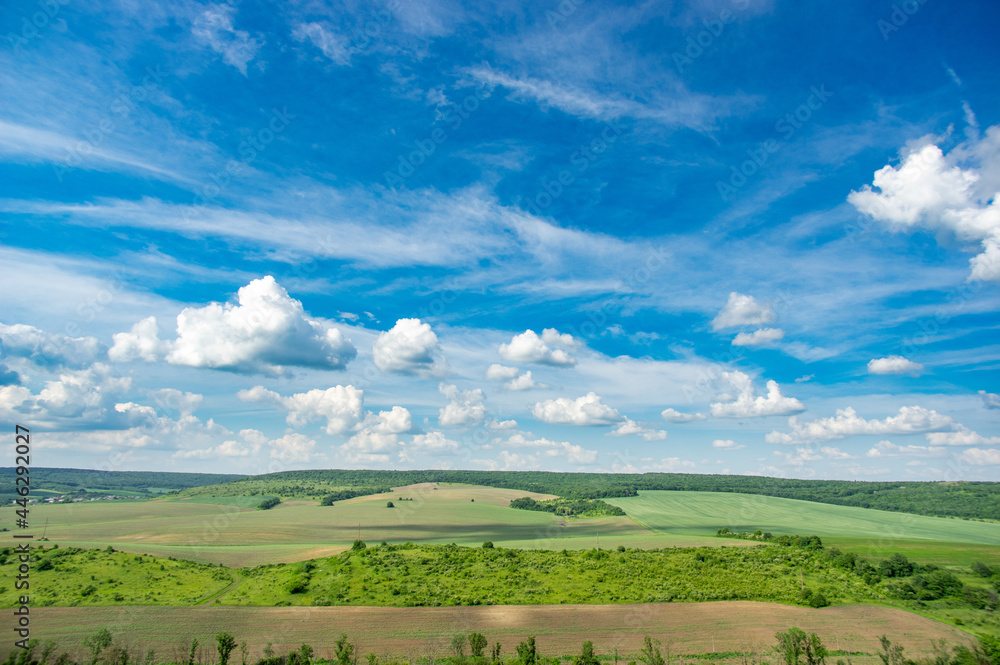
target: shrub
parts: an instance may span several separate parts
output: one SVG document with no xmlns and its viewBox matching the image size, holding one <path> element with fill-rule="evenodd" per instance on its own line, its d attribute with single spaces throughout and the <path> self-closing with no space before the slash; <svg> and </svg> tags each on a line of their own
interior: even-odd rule
<svg viewBox="0 0 1000 665">
<path fill-rule="evenodd" d="M 814 633 L 808 635 L 802 630 L 798 628 L 792 628 L 784 632 L 780 631 L 775 634 L 777 642 L 776 648 L 785 665 L 800 665 L 804 656 L 805 665 L 819 665 L 824 662 L 827 653 L 818 636 Z"/>
<path fill-rule="evenodd" d="M 808 603 L 810 607 L 815 608 L 820 608 L 825 607 L 830 605 L 829 601 L 825 595 L 821 593 L 815 593 L 808 599 Z"/>
<path fill-rule="evenodd" d="M 392 501 L 388 501 L 386 505 L 387 508 L 394 508 L 394 505 Z"/>
<path fill-rule="evenodd" d="M 482 548 L 487 549 L 494 549 L 494 543 L 491 541 L 486 541 L 482 544 Z"/>
<path fill-rule="evenodd" d="M 275 497 L 271 497 L 261 502 L 257 507 L 257 509 L 262 510 L 268 510 L 280 504 L 281 502 L 280 498 Z"/>
<path fill-rule="evenodd" d="M 981 577 L 987 578 L 992 576 L 993 572 L 991 568 L 987 565 L 980 561 L 976 561 L 972 563 L 971 568 L 973 572 Z"/>
<path fill-rule="evenodd" d="M 902 553 L 895 553 L 890 558 L 880 562 L 878 568 L 879 573 L 884 577 L 907 577 L 913 574 L 914 570 L 914 566 Z"/>
<path fill-rule="evenodd" d="M 537 659 L 537 654 L 535 640 L 535 636 L 530 636 L 527 641 L 521 642 L 516 648 L 517 657 L 521 665 L 536 665 Z"/>
<path fill-rule="evenodd" d="M 472 633 L 468 635 L 468 642 L 470 647 L 472 658 L 483 658 L 486 646 L 487 646 L 487 638 L 481 634 L 477 633 Z"/>
<path fill-rule="evenodd" d="M 286 584 L 285 587 L 288 593 L 295 594 L 304 593 L 308 587 L 308 578 L 300 575 L 296 575 L 289 580 Z"/>
<path fill-rule="evenodd" d="M 599 660 L 594 654 L 592 641 L 587 640 L 582 645 L 581 654 L 574 659 L 573 665 L 599 665 Z"/>
</svg>

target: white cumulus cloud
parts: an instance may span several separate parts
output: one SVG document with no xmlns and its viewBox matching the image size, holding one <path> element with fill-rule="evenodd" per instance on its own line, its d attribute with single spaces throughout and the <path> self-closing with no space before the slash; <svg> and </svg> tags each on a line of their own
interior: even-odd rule
<svg viewBox="0 0 1000 665">
<path fill-rule="evenodd" d="M 616 423 L 622 421 L 624 417 L 615 409 L 603 403 L 602 398 L 593 392 L 575 399 L 561 398 L 547 400 L 535 404 L 532 410 L 532 416 L 543 422 L 554 424 L 566 424 L 580 426 L 605 425 Z"/>
<path fill-rule="evenodd" d="M 155 317 L 150 316 L 134 324 L 129 332 L 114 333 L 113 338 L 113 345 L 108 352 L 109 359 L 115 362 L 128 362 L 136 360 L 142 360 L 148 362 L 156 362 L 167 354 L 171 347 L 170 343 L 160 339 L 158 325 Z"/>
<path fill-rule="evenodd" d="M 696 421 L 706 420 L 707 416 L 701 413 L 690 414 L 688 413 L 680 412 L 672 408 L 666 408 L 661 413 L 661 417 L 668 422 L 677 423 L 682 423 Z"/>
<path fill-rule="evenodd" d="M 1000 444 L 1000 436 L 986 437 L 961 425 L 957 425 L 955 431 L 945 432 L 933 432 L 926 434 L 927 441 L 933 445 L 963 446 L 978 445 L 993 445 Z"/>
<path fill-rule="evenodd" d="M 373 361 L 382 372 L 393 373 L 427 375 L 440 371 L 443 366 L 438 339 L 430 325 L 416 318 L 398 319 L 393 328 L 380 334 L 373 346 Z"/>
<path fill-rule="evenodd" d="M 0 323 L 0 357 L 7 356 L 25 359 L 41 367 L 62 367 L 82 369 L 91 365 L 106 348 L 94 337 L 73 338 L 65 335 L 48 333 L 32 326 L 23 324 L 5 325 Z"/>
<path fill-rule="evenodd" d="M 853 435 L 876 435 L 921 433 L 948 430 L 953 428 L 955 424 L 952 418 L 918 406 L 905 406 L 900 408 L 898 414 L 881 420 L 868 420 L 859 416 L 852 407 L 837 410 L 835 416 L 800 423 L 795 415 L 787 421 L 792 432 L 788 433 L 773 431 L 764 437 L 767 442 L 787 445 L 844 438 Z"/>
<path fill-rule="evenodd" d="M 70 427 L 74 429 L 96 427 L 121 428 L 129 424 L 113 407 L 132 386 L 131 378 L 116 376 L 107 364 L 95 363 L 87 369 L 77 370 L 64 369 L 56 379 L 46 381 L 44 387 L 36 395 L 27 387 L 15 385 L 0 386 L 0 419 L 13 422 L 28 419 L 37 424 L 52 427 Z"/>
<path fill-rule="evenodd" d="M 882 440 L 875 444 L 866 454 L 869 457 L 939 457 L 945 455 L 947 449 L 942 446 L 925 446 L 909 445 L 901 446 L 886 440 Z"/>
<path fill-rule="evenodd" d="M 784 338 L 784 331 L 779 328 L 761 328 L 751 333 L 739 332 L 732 342 L 733 346 L 764 346 L 779 341 Z"/>
<path fill-rule="evenodd" d="M 867 365 L 869 373 L 882 375 L 891 374 L 910 374 L 917 375 L 924 369 L 923 365 L 910 360 L 904 357 L 896 355 L 886 357 L 873 359 Z"/>
<path fill-rule="evenodd" d="M 284 396 L 260 386 L 238 392 L 238 397 L 245 402 L 271 403 L 288 411 L 286 422 L 293 427 L 301 427 L 315 421 L 325 421 L 324 430 L 329 434 L 344 434 L 356 428 L 361 422 L 364 416 L 363 407 L 363 391 L 350 385 L 344 386 L 338 385 L 323 390 L 314 389 L 307 392 Z"/>
<path fill-rule="evenodd" d="M 979 466 L 992 465 L 1000 465 L 1000 449 L 989 449 L 971 448 L 962 452 L 959 458 L 966 463 Z"/>
<path fill-rule="evenodd" d="M 738 444 L 732 440 L 720 440 L 718 439 L 713 441 L 712 446 L 717 449 L 726 450 L 738 450 L 747 447 L 743 444 Z"/>
<path fill-rule="evenodd" d="M 984 407 L 988 409 L 1000 409 L 1000 395 L 994 393 L 990 393 L 984 390 L 980 390 L 978 393 L 982 400 Z"/>
<path fill-rule="evenodd" d="M 971 141 L 958 147 L 946 156 L 938 146 L 930 144 L 903 153 L 899 166 L 887 165 L 875 172 L 872 184 L 849 194 L 848 201 L 860 211 L 896 230 L 924 229 L 954 234 L 960 241 L 971 244 L 978 242 L 980 253 L 970 260 L 970 279 L 1000 281 L 1000 190 L 995 174 L 1000 161 L 997 148 L 1000 143 L 1000 126 L 988 128 L 985 138 Z"/>
<path fill-rule="evenodd" d="M 651 441 L 666 440 L 668 433 L 664 430 L 658 430 L 636 422 L 626 417 L 618 426 L 607 434 L 607 436 L 622 437 L 620 436 L 636 435 L 647 441 Z"/>
<path fill-rule="evenodd" d="M 425 434 L 419 434 L 414 436 L 407 448 L 420 452 L 436 453 L 449 452 L 453 452 L 459 448 L 458 442 L 448 439 L 441 431 L 432 431 Z"/>
<path fill-rule="evenodd" d="M 203 396 L 200 394 L 182 391 L 170 388 L 162 388 L 164 389 L 153 390 L 148 393 L 156 405 L 160 407 L 161 412 L 166 412 L 173 411 L 183 415 L 189 415 L 197 409 L 203 400 Z"/>
<path fill-rule="evenodd" d="M 316 445 L 316 441 L 304 435 L 297 433 L 289 433 L 277 439 L 267 442 L 271 449 L 270 454 L 271 458 L 282 461 L 287 464 L 300 463 L 308 463 L 314 458 Z"/>
<path fill-rule="evenodd" d="M 563 348 L 552 348 L 556 346 L 571 348 L 578 344 L 569 334 L 560 334 L 556 329 L 544 329 L 541 336 L 529 329 L 523 333 L 513 336 L 509 343 L 501 344 L 499 348 L 499 355 L 508 361 L 515 362 L 544 364 L 556 366 L 570 366 L 575 364 L 576 360 Z"/>
<path fill-rule="evenodd" d="M 544 438 L 532 439 L 522 433 L 514 433 L 506 440 L 501 442 L 501 446 L 508 448 L 526 448 L 537 449 L 541 455 L 549 457 L 565 457 L 569 463 L 578 464 L 590 464 L 597 460 L 597 451 L 585 449 L 581 446 L 567 442 L 554 441 Z M 501 451 L 501 455 L 507 451 Z"/>
<path fill-rule="evenodd" d="M 776 314 L 772 305 L 763 305 L 757 302 L 753 296 L 741 294 L 737 292 L 731 292 L 726 304 L 712 322 L 712 330 L 716 331 L 731 327 L 747 325 L 762 325 L 772 323 L 777 319 Z"/>
<path fill-rule="evenodd" d="M 502 381 L 505 389 L 513 391 L 520 391 L 535 388 L 544 388 L 549 387 L 544 384 L 535 383 L 531 370 L 522 373 L 518 368 L 514 367 L 505 366 L 498 364 L 492 364 L 488 367 L 485 378 L 493 380 Z"/>
<path fill-rule="evenodd" d="M 783 396 L 776 381 L 771 380 L 766 383 L 767 396 L 757 396 L 751 377 L 742 372 L 734 371 L 722 373 L 722 379 L 730 384 L 736 391 L 736 397 L 730 396 L 731 401 L 713 402 L 710 406 L 712 416 L 733 418 L 750 417 L 761 417 L 777 415 L 787 415 L 804 411 L 806 407 L 796 398 Z"/>
<path fill-rule="evenodd" d="M 479 424 L 484 420 L 486 413 L 485 399 L 481 389 L 462 391 L 457 386 L 443 383 L 439 385 L 439 392 L 451 401 L 439 411 L 439 424 L 444 427 L 462 427 Z"/>
<path fill-rule="evenodd" d="M 356 349 L 333 324 L 306 315 L 300 302 L 292 297 L 269 275 L 251 282 L 238 290 L 237 303 L 211 303 L 205 307 L 184 309 L 177 317 L 177 339 L 170 343 L 166 359 L 170 364 L 243 372 L 281 373 L 290 366 L 324 369 L 341 369 L 356 356 Z M 115 345 L 109 355 L 119 360 L 155 359 L 157 351 L 165 348 L 156 336 L 155 320 L 147 319 L 134 326 L 131 332 L 115 335 Z"/>
</svg>

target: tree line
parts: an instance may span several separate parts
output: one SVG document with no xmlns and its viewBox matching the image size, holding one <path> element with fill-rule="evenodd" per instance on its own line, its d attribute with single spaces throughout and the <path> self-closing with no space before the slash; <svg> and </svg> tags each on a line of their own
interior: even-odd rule
<svg viewBox="0 0 1000 665">
<path fill-rule="evenodd" d="M 601 516 L 626 516 L 625 511 L 618 507 L 597 499 L 569 499 L 559 498 L 541 501 L 537 501 L 529 497 L 524 497 L 510 501 L 510 508 L 534 511 L 547 512 L 564 516 L 594 517 Z"/>
</svg>

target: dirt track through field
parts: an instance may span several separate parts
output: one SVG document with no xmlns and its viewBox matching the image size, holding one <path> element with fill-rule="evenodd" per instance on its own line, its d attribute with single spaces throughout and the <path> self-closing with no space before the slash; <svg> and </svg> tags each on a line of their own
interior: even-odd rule
<svg viewBox="0 0 1000 665">
<path fill-rule="evenodd" d="M 598 653 L 608 653 L 614 647 L 633 653 L 641 647 L 644 635 L 672 643 L 673 654 L 744 650 L 750 645 L 772 646 L 775 632 L 795 626 L 819 634 L 828 648 L 875 653 L 881 633 L 905 646 L 908 658 L 926 653 L 931 640 L 943 637 L 953 643 L 970 642 L 969 636 L 950 626 L 897 609 L 863 605 L 830 607 L 819 610 L 759 602 L 728 602 L 621 605 L 498 606 L 431 608 L 329 607 L 250 608 L 214 607 L 175 608 L 138 607 L 32 608 L 33 636 L 56 640 L 61 650 L 76 650 L 84 638 L 106 627 L 142 651 L 151 646 L 166 659 L 194 637 L 210 651 L 217 633 L 227 631 L 248 644 L 250 654 L 256 657 L 270 640 L 278 654 L 309 642 L 321 656 L 328 656 L 337 637 L 345 632 L 363 654 L 370 652 L 413 656 L 449 653 L 449 637 L 459 633 L 481 632 L 492 642 L 499 640 L 509 655 L 518 642 L 534 634 L 542 655 L 576 654 L 583 640 L 592 640 Z"/>
</svg>

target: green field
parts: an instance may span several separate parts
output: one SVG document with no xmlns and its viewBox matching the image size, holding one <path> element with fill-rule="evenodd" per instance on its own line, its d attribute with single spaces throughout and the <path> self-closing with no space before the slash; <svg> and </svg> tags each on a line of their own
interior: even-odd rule
<svg viewBox="0 0 1000 665">
<path fill-rule="evenodd" d="M 868 539 L 873 547 L 892 548 L 895 540 L 966 543 L 1000 547 L 1000 524 L 933 517 L 811 502 L 758 495 L 702 492 L 643 491 L 636 497 L 611 498 L 606 501 L 625 510 L 630 517 L 656 532 L 674 535 L 710 535 L 722 527 L 741 532 L 759 529 L 776 534 L 816 534 L 826 538 Z"/>
<path fill-rule="evenodd" d="M 265 497 L 176 497 L 138 502 L 100 502 L 33 506 L 31 515 L 35 524 L 48 522 L 47 538 L 60 546 L 103 547 L 109 545 L 125 551 L 239 566 L 295 561 L 343 551 L 358 537 L 369 542 L 480 545 L 488 539 L 503 547 L 574 549 L 624 546 L 645 548 L 715 544 L 710 536 L 667 536 L 650 532 L 627 517 L 563 518 L 547 513 L 510 509 L 510 500 L 528 495 L 542 500 L 552 497 L 516 490 L 427 484 L 399 489 L 390 493 L 353 498 L 325 507 L 315 501 L 291 500 L 265 511 L 254 509 Z M 0 510 L 0 519 L 7 523 L 14 518 L 13 507 Z M 394 501 L 395 508 L 385 507 L 388 500 Z"/>
</svg>

